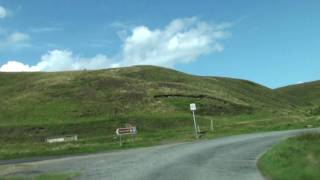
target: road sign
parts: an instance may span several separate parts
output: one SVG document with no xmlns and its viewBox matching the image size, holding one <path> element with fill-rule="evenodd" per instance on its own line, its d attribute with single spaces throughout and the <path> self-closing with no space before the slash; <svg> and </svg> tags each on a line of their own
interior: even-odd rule
<svg viewBox="0 0 320 180">
<path fill-rule="evenodd" d="M 116 129 L 116 134 L 119 135 L 133 135 L 137 133 L 136 127 L 131 127 L 127 128 L 120 128 Z"/>
<path fill-rule="evenodd" d="M 190 104 L 190 109 L 191 111 L 195 111 L 196 109 L 196 105 L 197 104 L 194 103 Z"/>
<path fill-rule="evenodd" d="M 74 141 L 78 141 L 78 135 L 67 135 L 69 136 L 54 137 L 50 137 L 46 138 L 45 142 L 46 141 L 48 143 L 54 143 L 67 142 Z"/>
<path fill-rule="evenodd" d="M 116 133 L 119 137 L 120 142 L 120 146 L 122 146 L 122 136 L 125 135 L 131 135 L 132 137 L 132 141 L 134 144 L 135 138 L 136 133 L 137 135 L 137 131 L 136 127 L 129 127 L 127 128 L 120 128 L 116 129 Z"/>
<path fill-rule="evenodd" d="M 198 140 L 199 136 L 198 138 L 198 133 L 197 130 L 198 132 L 197 125 L 195 115 L 195 113 L 194 113 L 196 109 L 196 105 L 197 104 L 193 103 L 191 104 L 190 105 L 190 110 L 191 110 L 193 114 L 193 118 L 195 131 L 195 135 Z"/>
</svg>

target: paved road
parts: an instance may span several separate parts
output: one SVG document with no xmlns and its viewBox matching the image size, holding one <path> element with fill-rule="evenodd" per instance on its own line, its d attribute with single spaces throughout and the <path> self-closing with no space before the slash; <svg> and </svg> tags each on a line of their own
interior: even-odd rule
<svg viewBox="0 0 320 180">
<path fill-rule="evenodd" d="M 34 174 L 46 172 L 77 172 L 81 175 L 75 179 L 93 179 L 128 180 L 174 180 L 178 179 L 185 180 L 203 180 L 213 179 L 222 180 L 248 180 L 263 179 L 256 166 L 257 158 L 272 145 L 284 138 L 306 132 L 315 131 L 319 131 L 319 129 L 308 129 L 306 130 L 300 130 L 252 134 L 235 136 L 211 140 L 160 146 L 115 152 L 58 159 L 10 165 L 13 170 L 9 173 L 24 174 Z"/>
</svg>

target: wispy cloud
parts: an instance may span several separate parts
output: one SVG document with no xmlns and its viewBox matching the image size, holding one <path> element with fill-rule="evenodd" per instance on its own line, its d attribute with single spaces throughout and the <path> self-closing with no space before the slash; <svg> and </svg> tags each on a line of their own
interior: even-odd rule
<svg viewBox="0 0 320 180">
<path fill-rule="evenodd" d="M 6 17 L 7 15 L 7 10 L 2 6 L 0 6 L 0 19 L 2 19 Z"/>
<path fill-rule="evenodd" d="M 60 31 L 63 29 L 60 27 L 34 27 L 36 28 L 31 28 L 30 31 L 34 33 L 42 33 L 53 32 Z"/>
<path fill-rule="evenodd" d="M 19 32 L 15 32 L 11 34 L 7 37 L 7 43 L 13 44 L 16 43 L 24 42 L 30 39 L 29 35 L 24 33 Z"/>
<path fill-rule="evenodd" d="M 109 27 L 117 29 L 130 29 L 134 27 L 135 25 L 135 23 L 130 21 L 116 21 L 114 22 L 113 22 L 107 25 L 109 26 Z"/>
<path fill-rule="evenodd" d="M 0 38 L 0 48 L 3 48 L 15 46 L 26 46 L 28 45 L 27 42 L 30 38 L 30 36 L 28 34 L 20 32 L 14 32 L 4 37 L 2 40 Z"/>
<path fill-rule="evenodd" d="M 1 27 L 0 28 L 0 37 L 5 35 L 7 32 L 7 30 L 5 28 Z"/>
<path fill-rule="evenodd" d="M 121 52 L 111 57 L 102 54 L 91 57 L 81 57 L 73 54 L 73 52 L 68 50 L 58 50 L 58 49 L 50 51 L 41 57 L 40 61 L 35 66 L 26 65 L 16 61 L 15 62 L 11 61 L 1 67 L 0 71 L 57 71 L 69 70 L 90 69 L 96 69 L 137 65 L 156 65 L 170 67 L 182 63 L 186 64 L 196 60 L 199 57 L 208 54 L 222 52 L 224 49 L 223 44 L 220 42 L 231 35 L 227 30 L 233 25 L 230 23 L 225 23 L 215 24 L 202 21 L 195 17 L 191 18 L 176 19 L 171 22 L 165 27 L 161 29 L 152 29 L 146 26 L 138 26 L 131 28 L 131 30 L 128 34 L 124 34 L 122 38 L 123 43 Z"/>
</svg>

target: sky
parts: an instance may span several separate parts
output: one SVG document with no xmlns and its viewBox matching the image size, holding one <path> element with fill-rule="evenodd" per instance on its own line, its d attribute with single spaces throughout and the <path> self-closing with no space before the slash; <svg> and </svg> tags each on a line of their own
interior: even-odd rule
<svg viewBox="0 0 320 180">
<path fill-rule="evenodd" d="M 204 0 L 198 1 L 186 0 L 69 0 L 0 0 L 0 71 L 8 72 L 33 71 L 45 71 L 88 70 L 121 67 L 136 65 L 154 65 L 166 67 L 192 74 L 206 76 L 220 76 L 251 80 L 269 87 L 274 88 L 316 80 L 320 80 L 320 1 L 316 0 L 240 0 Z"/>
</svg>

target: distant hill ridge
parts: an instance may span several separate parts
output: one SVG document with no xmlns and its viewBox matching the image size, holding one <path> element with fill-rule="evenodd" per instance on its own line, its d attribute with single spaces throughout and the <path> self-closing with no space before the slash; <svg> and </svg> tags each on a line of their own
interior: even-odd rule
<svg viewBox="0 0 320 180">
<path fill-rule="evenodd" d="M 320 105 L 320 81 L 311 81 L 313 82 L 309 82 L 298 84 L 292 85 L 276 89 L 276 92 L 284 93 L 291 96 L 299 101 L 309 103 L 309 105 Z"/>
</svg>

